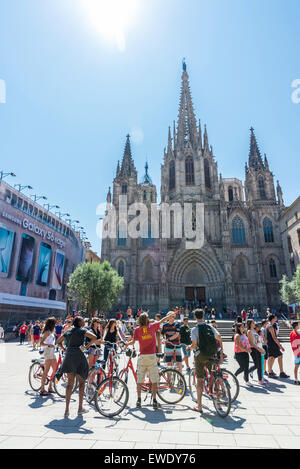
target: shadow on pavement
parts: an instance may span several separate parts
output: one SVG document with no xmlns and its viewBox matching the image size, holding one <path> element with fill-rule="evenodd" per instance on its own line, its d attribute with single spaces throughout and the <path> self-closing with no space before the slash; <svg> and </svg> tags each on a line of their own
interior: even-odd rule
<svg viewBox="0 0 300 469">
<path fill-rule="evenodd" d="M 68 435 L 72 434 L 79 435 L 90 435 L 95 433 L 93 431 L 82 427 L 86 422 L 81 415 L 76 418 L 77 419 L 72 420 L 68 419 L 63 419 L 59 420 L 57 419 L 53 420 L 48 424 L 44 427 L 61 434 Z"/>
</svg>

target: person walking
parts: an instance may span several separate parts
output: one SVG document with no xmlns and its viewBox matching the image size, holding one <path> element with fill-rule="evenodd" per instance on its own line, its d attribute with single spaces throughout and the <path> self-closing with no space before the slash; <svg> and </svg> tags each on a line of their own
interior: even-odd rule
<svg viewBox="0 0 300 469">
<path fill-rule="evenodd" d="M 254 363 L 253 367 L 249 370 L 249 374 L 253 373 L 254 370 L 257 370 L 258 380 L 259 385 L 264 385 L 265 383 L 262 378 L 262 361 L 261 356 L 265 354 L 264 348 L 260 347 L 260 343 L 259 336 L 255 329 L 256 324 L 251 318 L 247 323 L 247 336 L 250 344 L 251 350 L 250 354 Z"/>
<path fill-rule="evenodd" d="M 186 317 L 183 319 L 183 323 L 180 328 L 180 339 L 183 355 L 183 359 L 186 366 L 186 372 L 189 374 L 191 370 L 189 364 L 189 359 L 191 355 L 191 352 L 186 349 L 191 345 L 191 330 L 189 326 L 189 319 L 190 318 Z"/>
<path fill-rule="evenodd" d="M 205 323 L 205 312 L 201 309 L 196 309 L 194 312 L 195 318 L 197 322 L 197 326 L 192 329 L 191 336 L 192 344 L 187 349 L 187 351 L 191 350 L 195 350 L 195 368 L 197 380 L 197 405 L 191 409 L 202 414 L 203 414 L 202 401 L 203 388 L 205 375 L 205 366 L 210 372 L 212 368 L 212 360 L 217 354 L 217 340 L 219 337 L 219 333 L 210 325 Z M 219 364 L 223 364 L 223 357 L 221 353 Z"/>
<path fill-rule="evenodd" d="M 52 386 L 52 380 L 49 381 L 49 387 L 47 393 L 45 390 L 45 385 L 50 368 L 55 372 L 57 368 L 57 361 L 55 355 L 55 332 L 56 318 L 52 317 L 47 320 L 43 331 L 41 339 L 40 344 L 44 351 L 44 356 L 45 362 L 43 375 L 41 381 L 41 385 L 40 396 L 47 396 L 54 392 Z"/>
<path fill-rule="evenodd" d="M 285 350 L 280 343 L 277 337 L 274 326 L 278 318 L 272 314 L 268 316 L 269 322 L 266 328 L 267 336 L 267 343 L 269 355 L 268 364 L 268 376 L 271 378 L 277 378 L 277 376 L 273 370 L 273 366 L 276 359 L 278 359 L 279 369 L 280 367 L 280 377 L 285 379 L 290 377 L 283 371 L 283 353 Z"/>
<path fill-rule="evenodd" d="M 20 341 L 20 345 L 23 345 L 25 341 L 26 336 L 28 328 L 28 325 L 27 327 L 26 322 L 23 322 L 22 326 L 21 326 L 19 331 Z"/>
<path fill-rule="evenodd" d="M 234 353 L 235 351 L 234 359 L 238 362 L 239 366 L 238 370 L 235 373 L 236 378 L 239 374 L 244 373 L 244 382 L 247 387 L 252 387 L 252 384 L 249 383 L 249 356 L 251 349 L 249 341 L 245 334 L 245 330 L 244 326 L 242 322 L 237 322 L 235 326 L 234 347 Z"/>
<path fill-rule="evenodd" d="M 148 373 L 152 384 L 153 408 L 157 410 L 160 406 L 156 399 L 157 391 L 157 384 L 159 380 L 159 375 L 156 352 L 156 333 L 160 328 L 161 324 L 165 323 L 169 318 L 174 316 L 174 312 L 169 312 L 167 316 L 159 321 L 151 323 L 148 314 L 144 313 L 139 316 L 138 322 L 139 326 L 135 329 L 134 334 L 132 339 L 126 343 L 126 346 L 131 346 L 138 342 L 140 349 L 140 353 L 137 364 L 137 393 L 138 397 L 136 407 L 141 409 L 141 399 L 142 385 L 145 379 L 146 373 Z"/>
<path fill-rule="evenodd" d="M 299 322 L 293 322 L 292 324 L 293 330 L 290 335 L 291 346 L 293 351 L 294 357 L 294 366 L 295 364 L 294 373 L 294 377 L 295 379 L 294 384 L 296 385 L 300 385 L 300 382 L 298 378 L 298 372 L 300 364 L 300 341 L 299 326 Z"/>
<path fill-rule="evenodd" d="M 77 377 L 79 382 L 79 399 L 78 416 L 83 415 L 89 411 L 83 408 L 83 403 L 85 384 L 89 371 L 89 367 L 87 359 L 81 349 L 86 338 L 90 339 L 90 345 L 97 341 L 97 337 L 92 333 L 84 328 L 85 322 L 83 318 L 78 315 L 74 320 L 72 328 L 68 330 L 58 339 L 57 344 L 59 346 L 66 352 L 62 365 L 60 369 L 60 374 L 66 373 L 68 376 L 68 383 L 66 391 L 66 405 L 64 417 L 69 418 L 69 411 L 70 401 L 74 385 L 75 377 Z M 64 344 L 65 339 L 67 343 L 67 347 L 65 349 Z"/>
</svg>

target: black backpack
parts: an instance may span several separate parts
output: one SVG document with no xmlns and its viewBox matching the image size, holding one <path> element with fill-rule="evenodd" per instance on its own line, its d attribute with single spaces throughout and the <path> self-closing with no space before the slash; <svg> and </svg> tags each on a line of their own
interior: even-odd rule
<svg viewBox="0 0 300 469">
<path fill-rule="evenodd" d="M 210 326 L 204 323 L 198 325 L 198 333 L 199 337 L 198 342 L 198 347 L 201 353 L 202 354 L 207 357 L 214 357 L 217 353 L 217 342 L 215 337 L 214 332 Z"/>
</svg>

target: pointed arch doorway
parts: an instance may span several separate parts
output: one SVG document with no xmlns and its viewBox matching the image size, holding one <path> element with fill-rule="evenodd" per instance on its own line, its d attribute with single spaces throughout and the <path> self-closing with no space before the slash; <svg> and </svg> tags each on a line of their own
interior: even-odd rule
<svg viewBox="0 0 300 469">
<path fill-rule="evenodd" d="M 186 286 L 185 289 L 185 301 L 191 302 L 195 302 L 206 303 L 206 288 L 204 287 Z"/>
</svg>

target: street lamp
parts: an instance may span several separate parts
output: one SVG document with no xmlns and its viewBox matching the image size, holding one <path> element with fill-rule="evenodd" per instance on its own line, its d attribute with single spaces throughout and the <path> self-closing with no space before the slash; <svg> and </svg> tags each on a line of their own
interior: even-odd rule
<svg viewBox="0 0 300 469">
<path fill-rule="evenodd" d="M 31 195 L 32 199 L 33 197 L 34 202 L 38 202 L 37 201 L 42 199 L 44 200 L 47 200 L 47 197 L 43 196 Z"/>
<path fill-rule="evenodd" d="M 0 180 L 2 180 L 7 177 L 9 176 L 14 177 L 16 177 L 16 174 L 12 173 L 13 172 L 7 173 L 2 172 L 4 171 L 0 171 Z"/>
<path fill-rule="evenodd" d="M 80 224 L 80 221 L 78 220 L 66 219 L 66 220 L 69 224 L 71 226 L 73 224 Z"/>
<path fill-rule="evenodd" d="M 52 205 L 52 206 L 49 204 L 44 204 L 44 207 L 48 207 L 47 210 L 48 211 L 52 210 L 54 208 L 59 209 L 60 207 L 56 205 Z"/>
<path fill-rule="evenodd" d="M 68 213 L 63 214 L 60 212 L 55 212 L 55 215 L 58 215 L 60 219 L 61 219 L 66 216 L 70 217 L 70 214 Z"/>
<path fill-rule="evenodd" d="M 14 187 L 18 187 L 18 191 L 20 192 L 26 189 L 32 190 L 33 188 L 32 186 L 28 185 L 23 186 L 20 184 L 15 184 Z"/>
</svg>

